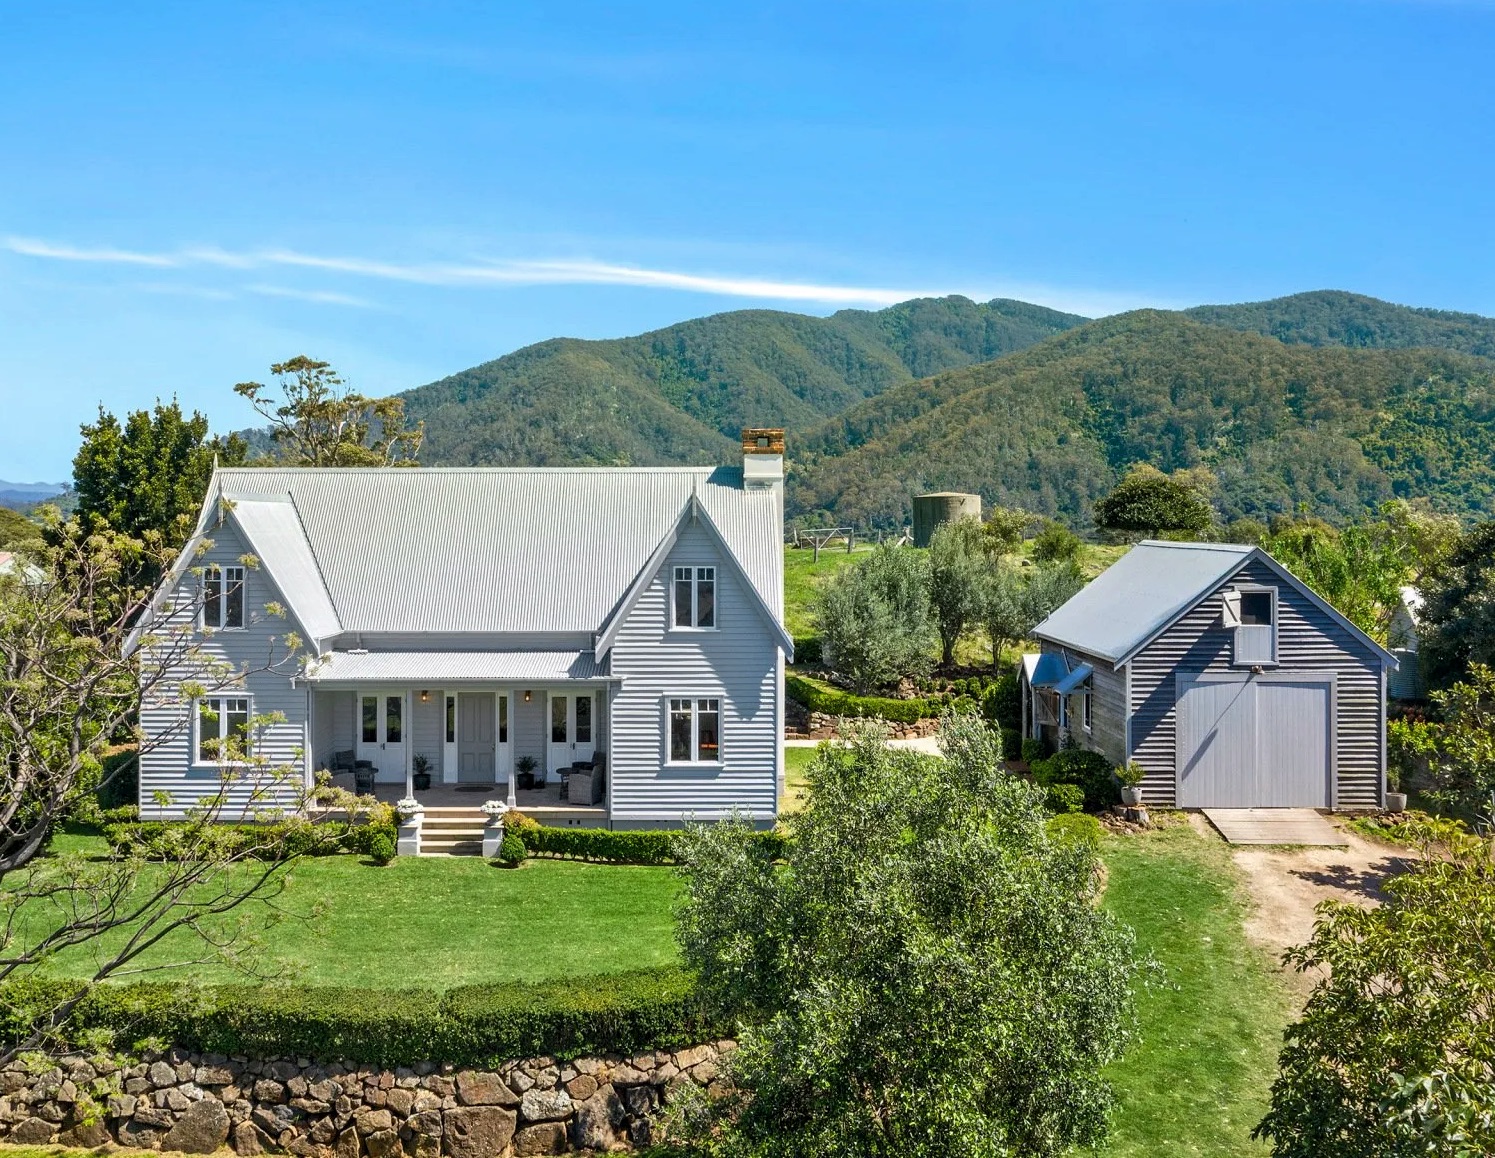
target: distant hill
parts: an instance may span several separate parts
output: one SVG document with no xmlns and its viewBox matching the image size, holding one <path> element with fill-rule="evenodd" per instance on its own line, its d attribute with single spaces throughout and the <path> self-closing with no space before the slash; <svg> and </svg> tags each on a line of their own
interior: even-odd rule
<svg viewBox="0 0 1495 1158">
<path fill-rule="evenodd" d="M 1258 333 L 1289 344 L 1380 349 L 1430 347 L 1495 358 L 1495 319 L 1473 314 L 1403 306 L 1343 291 L 1313 291 L 1262 302 L 1219 306 L 1200 306 L 1184 311 L 1190 318 L 1208 324 Z"/>
<path fill-rule="evenodd" d="M 1085 521 L 1091 504 L 1132 462 L 1149 461 L 1164 469 L 1208 464 L 1221 479 L 1221 505 L 1226 518 L 1291 511 L 1301 504 L 1332 519 L 1357 516 L 1395 495 L 1428 495 L 1444 508 L 1471 516 L 1495 511 L 1495 362 L 1444 349 L 1351 349 L 1333 345 L 1298 345 L 1198 321 L 1192 314 L 1140 311 L 1094 321 L 1020 353 L 890 388 L 803 437 L 788 493 L 790 514 L 831 513 L 839 521 L 899 523 L 909 516 L 913 494 L 949 488 L 979 492 L 985 499 Z"/>
<path fill-rule="evenodd" d="M 66 484 L 37 483 L 19 483 L 0 480 L 0 506 L 16 510 L 24 510 L 44 500 L 60 494 L 67 490 Z"/>
<path fill-rule="evenodd" d="M 879 311 L 844 310 L 825 318 L 768 310 L 735 311 L 685 322 L 636 337 L 597 341 L 560 338 L 531 346 L 405 394 L 409 415 L 427 422 L 427 439 L 421 460 L 432 465 L 639 464 L 718 462 L 731 453 L 741 426 L 781 425 L 797 433 L 897 384 L 952 368 L 976 364 L 1022 349 L 1085 322 L 1081 317 L 1004 299 L 983 303 L 950 297 L 915 300 Z"/>
</svg>

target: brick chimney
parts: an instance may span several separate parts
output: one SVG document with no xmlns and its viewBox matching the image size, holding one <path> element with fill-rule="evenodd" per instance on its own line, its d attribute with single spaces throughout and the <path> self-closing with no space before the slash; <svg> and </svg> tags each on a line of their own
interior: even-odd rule
<svg viewBox="0 0 1495 1158">
<path fill-rule="evenodd" d="M 742 433 L 743 469 L 744 486 L 749 487 L 781 486 L 784 479 L 784 463 L 785 433 L 782 428 L 743 428 Z"/>
</svg>

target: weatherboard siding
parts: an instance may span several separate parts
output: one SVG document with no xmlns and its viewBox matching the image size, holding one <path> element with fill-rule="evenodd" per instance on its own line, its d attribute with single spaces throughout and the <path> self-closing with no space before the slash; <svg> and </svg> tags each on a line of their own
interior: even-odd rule
<svg viewBox="0 0 1495 1158">
<path fill-rule="evenodd" d="M 1125 668 L 1114 669 L 1107 660 L 1084 652 L 1044 641 L 1041 645 L 1041 652 L 1061 654 L 1066 657 L 1071 670 L 1083 662 L 1091 665 L 1092 727 L 1088 733 L 1083 726 L 1083 706 L 1081 694 L 1069 696 L 1068 708 L 1071 734 L 1082 748 L 1099 752 L 1117 765 L 1125 763 L 1127 698 Z"/>
<path fill-rule="evenodd" d="M 623 624 L 610 655 L 611 674 L 620 681 L 611 710 L 612 737 L 609 764 L 611 818 L 615 827 L 724 817 L 736 809 L 767 822 L 776 815 L 781 730 L 778 726 L 777 649 L 773 633 L 734 568 L 720 556 L 713 538 L 700 526 L 687 525 Z M 667 699 L 713 697 L 721 700 L 722 765 L 707 767 L 669 766 L 665 760 Z M 716 565 L 719 628 L 705 631 L 669 630 L 669 581 L 674 565 Z"/>
<path fill-rule="evenodd" d="M 1232 664 L 1233 632 L 1221 627 L 1222 590 L 1237 584 L 1259 584 L 1278 588 L 1278 671 L 1331 671 L 1337 674 L 1335 753 L 1337 772 L 1333 806 L 1348 809 L 1377 807 L 1381 799 L 1384 730 L 1382 669 L 1379 656 L 1337 621 L 1267 567 L 1255 562 L 1232 575 L 1131 660 L 1132 756 L 1148 771 L 1143 786 L 1145 800 L 1163 807 L 1176 803 L 1176 677 L 1180 674 L 1241 671 Z"/>
<path fill-rule="evenodd" d="M 289 631 L 303 632 L 293 619 L 270 616 L 265 605 L 285 602 L 267 571 L 251 568 L 246 571 L 246 629 L 195 634 L 195 644 L 204 657 L 246 673 L 240 686 L 222 686 L 222 695 L 250 695 L 254 715 L 282 713 L 285 721 L 269 725 L 254 737 L 256 754 L 267 759 L 269 768 L 289 773 L 285 782 L 266 781 L 263 793 L 255 800 L 255 786 L 246 778 L 230 784 L 222 814 L 226 821 L 255 810 L 294 805 L 305 782 L 310 708 L 308 688 L 292 686 L 295 663 L 288 663 L 283 640 Z M 140 761 L 140 803 L 143 816 L 176 817 L 222 789 L 222 776 L 217 765 L 197 765 L 193 755 L 192 703 L 183 701 L 176 691 L 179 680 L 199 680 L 202 676 L 188 665 L 175 670 L 166 685 L 146 696 L 142 704 L 141 723 L 146 735 L 152 738 Z M 211 565 L 237 566 L 248 549 L 233 524 L 210 528 L 211 547 L 193 561 L 193 568 Z M 199 605 L 199 580 L 190 567 L 174 591 L 174 604 L 182 609 L 169 624 L 179 624 Z M 274 662 L 278 670 L 262 670 Z"/>
</svg>

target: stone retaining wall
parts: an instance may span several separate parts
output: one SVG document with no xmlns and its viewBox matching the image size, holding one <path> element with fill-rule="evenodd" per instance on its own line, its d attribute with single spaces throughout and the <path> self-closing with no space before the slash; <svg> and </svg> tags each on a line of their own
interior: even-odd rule
<svg viewBox="0 0 1495 1158">
<path fill-rule="evenodd" d="M 512 1062 L 487 1072 L 424 1064 L 390 1071 L 288 1058 L 263 1060 L 176 1051 L 129 1060 L 73 1055 L 14 1063 L 0 1074 L 0 1141 L 33 1145 L 58 1143 L 90 1148 L 112 1142 L 139 1148 L 207 1154 L 227 1144 L 242 1156 L 280 1151 L 308 1158 L 492 1158 L 630 1148 L 651 1142 L 653 1113 L 679 1084 L 693 1082 L 721 1094 L 720 1061 L 736 1044 L 726 1040 L 676 1052 L 558 1061 L 548 1056 Z"/>
</svg>

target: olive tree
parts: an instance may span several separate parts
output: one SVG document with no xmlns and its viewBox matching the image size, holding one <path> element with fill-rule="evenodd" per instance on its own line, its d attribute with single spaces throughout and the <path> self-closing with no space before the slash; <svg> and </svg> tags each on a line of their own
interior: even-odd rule
<svg viewBox="0 0 1495 1158">
<path fill-rule="evenodd" d="M 1414 870 L 1386 882 L 1384 904 L 1370 910 L 1347 902 L 1324 902 L 1310 942 L 1288 953 L 1289 963 L 1320 976 L 1299 1020 L 1288 1029 L 1268 1113 L 1256 1130 L 1281 1158 L 1376 1158 L 1406 1155 L 1444 1155 L 1459 1158 L 1495 1153 L 1495 866 L 1487 842 L 1466 835 L 1434 843 L 1433 836 L 1448 836 L 1428 825 Z"/>
<path fill-rule="evenodd" d="M 929 601 L 941 644 L 941 663 L 947 667 L 953 665 L 955 648 L 960 638 L 979 618 L 984 577 L 989 565 L 984 547 L 982 524 L 972 517 L 943 524 L 935 530 L 928 549 L 929 571 Z"/>
<path fill-rule="evenodd" d="M 1000 670 L 1002 650 L 1009 644 L 1017 644 L 1027 637 L 1034 627 L 1081 589 L 1084 582 L 1073 565 L 1063 564 L 1025 567 L 1012 559 L 1002 559 L 987 571 L 982 593 L 981 620 L 991 642 L 993 671 Z"/>
<path fill-rule="evenodd" d="M 844 732 L 845 746 L 822 744 L 809 769 L 808 807 L 793 819 L 784 865 L 774 865 L 745 822 L 693 828 L 677 844 L 686 888 L 676 935 L 704 996 L 719 1012 L 738 1018 L 738 1048 L 727 1064 L 740 1096 L 713 1102 L 687 1095 L 675 1111 L 675 1133 L 714 1154 L 802 1158 L 1047 1156 L 1103 1139 L 1115 1098 L 1102 1072 L 1134 1035 L 1133 992 L 1140 973 L 1131 932 L 1097 905 L 1098 879 L 1094 849 L 1050 836 L 1041 791 L 1003 771 L 998 737 L 973 716 L 943 720 L 943 759 L 888 749 L 883 728 L 865 724 Z"/>
<path fill-rule="evenodd" d="M 928 563 L 924 553 L 885 544 L 878 547 L 859 563 L 839 571 L 820 593 L 816 616 L 825 662 L 862 694 L 906 676 L 921 674 L 930 668 L 935 631 L 930 614 Z"/>
</svg>

